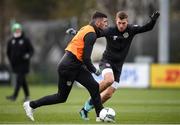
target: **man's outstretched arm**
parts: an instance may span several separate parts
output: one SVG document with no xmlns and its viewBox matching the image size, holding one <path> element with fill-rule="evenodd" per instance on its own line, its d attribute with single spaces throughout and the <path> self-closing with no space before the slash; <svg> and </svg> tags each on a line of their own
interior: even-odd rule
<svg viewBox="0 0 180 125">
<path fill-rule="evenodd" d="M 157 20 L 160 15 L 161 14 L 157 11 L 153 13 L 150 17 L 150 21 L 146 24 L 142 26 L 134 25 L 133 25 L 132 29 L 133 28 L 135 34 L 140 33 L 146 32 L 152 30 Z"/>
</svg>

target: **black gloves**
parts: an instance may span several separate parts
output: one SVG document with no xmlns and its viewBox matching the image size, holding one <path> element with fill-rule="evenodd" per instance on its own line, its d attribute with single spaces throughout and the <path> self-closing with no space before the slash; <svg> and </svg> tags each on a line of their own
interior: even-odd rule
<svg viewBox="0 0 180 125">
<path fill-rule="evenodd" d="M 161 14 L 157 11 L 153 13 L 150 17 L 152 20 L 156 21 L 160 15 Z"/>
<path fill-rule="evenodd" d="M 76 35 L 77 31 L 75 29 L 71 28 L 70 28 L 66 30 L 66 34 L 71 35 Z"/>
<path fill-rule="evenodd" d="M 98 76 L 101 74 L 101 70 L 100 69 L 96 69 L 95 75 Z"/>
</svg>

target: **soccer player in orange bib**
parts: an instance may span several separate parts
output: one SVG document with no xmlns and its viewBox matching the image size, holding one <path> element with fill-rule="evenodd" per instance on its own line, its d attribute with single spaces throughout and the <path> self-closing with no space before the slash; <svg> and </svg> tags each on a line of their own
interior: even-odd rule
<svg viewBox="0 0 180 125">
<path fill-rule="evenodd" d="M 87 25 L 81 28 L 68 45 L 65 50 L 65 54 L 64 55 L 60 61 L 58 67 L 58 74 L 59 78 L 58 85 L 58 92 L 55 94 L 43 97 L 37 100 L 32 101 L 28 101 L 23 104 L 26 114 L 32 121 L 34 121 L 33 112 L 33 110 L 41 106 L 62 103 L 66 102 L 67 99 L 72 87 L 73 83 L 75 80 L 77 81 L 85 87 L 89 92 L 91 96 L 96 112 L 97 118 L 99 115 L 99 113 L 103 107 L 100 96 L 99 89 L 99 85 L 94 79 L 91 73 L 96 73 L 94 74 L 99 75 L 100 73 L 94 66 L 91 61 L 91 55 L 93 47 L 93 46 L 101 31 L 102 30 L 106 28 L 108 24 L 106 15 L 100 12 L 97 12 L 93 14 L 90 24 Z"/>
</svg>

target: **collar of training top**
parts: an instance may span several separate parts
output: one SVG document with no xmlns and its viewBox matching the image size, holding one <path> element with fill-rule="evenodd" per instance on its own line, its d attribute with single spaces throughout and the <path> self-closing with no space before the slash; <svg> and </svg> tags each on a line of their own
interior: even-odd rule
<svg viewBox="0 0 180 125">
<path fill-rule="evenodd" d="M 96 33 L 97 37 L 97 38 L 101 36 L 101 34 L 102 30 L 96 26 L 92 21 L 90 24 L 94 29 Z"/>
</svg>

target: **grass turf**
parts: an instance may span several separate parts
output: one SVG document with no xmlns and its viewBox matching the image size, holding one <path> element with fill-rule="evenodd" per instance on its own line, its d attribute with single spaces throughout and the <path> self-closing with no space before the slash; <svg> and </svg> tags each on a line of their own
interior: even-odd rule
<svg viewBox="0 0 180 125">
<path fill-rule="evenodd" d="M 180 90 L 176 89 L 175 90 L 169 89 L 118 89 L 114 95 L 108 102 L 104 104 L 105 107 L 109 107 L 113 108 L 116 112 L 116 124 L 171 124 L 180 123 Z M 0 123 L 2 124 L 6 123 L 10 124 L 14 123 L 19 124 L 29 124 L 33 123 L 40 124 L 97 124 L 95 121 L 95 114 L 94 110 L 89 113 L 90 121 L 83 121 L 79 116 L 79 111 L 82 106 L 84 102 L 89 96 L 88 92 L 84 89 L 74 87 L 72 90 L 66 103 L 42 107 L 37 109 L 34 114 L 35 122 L 30 121 L 26 116 L 22 106 L 23 102 L 23 94 L 22 89 L 18 98 L 14 103 L 5 99 L 5 96 L 10 95 L 13 91 L 11 87 L 4 86 L 0 86 Z M 31 95 L 31 99 L 37 99 L 41 97 L 46 95 L 53 94 L 57 91 L 57 86 L 30 86 Z M 104 124 L 103 122 L 99 124 Z"/>
</svg>

